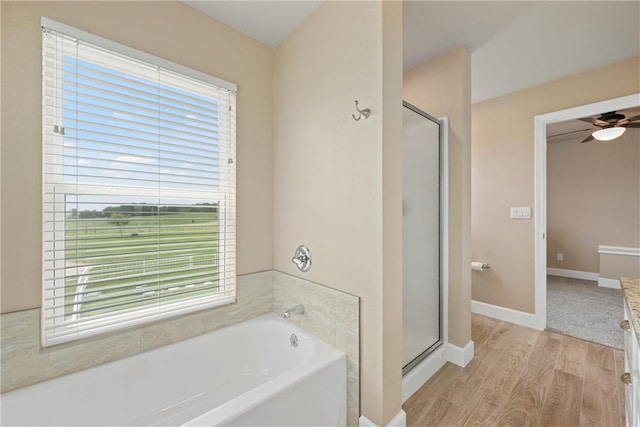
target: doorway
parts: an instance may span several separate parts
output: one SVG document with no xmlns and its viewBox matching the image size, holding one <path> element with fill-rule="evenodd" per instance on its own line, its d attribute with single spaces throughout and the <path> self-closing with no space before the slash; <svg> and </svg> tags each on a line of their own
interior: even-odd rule
<svg viewBox="0 0 640 427">
<path fill-rule="evenodd" d="M 640 94 L 631 95 L 541 115 L 534 118 L 535 130 L 535 220 L 534 228 L 535 232 L 535 305 L 534 326 L 538 329 L 545 329 L 547 325 L 547 125 L 590 116 L 596 116 L 604 112 L 628 109 L 640 105 Z"/>
</svg>

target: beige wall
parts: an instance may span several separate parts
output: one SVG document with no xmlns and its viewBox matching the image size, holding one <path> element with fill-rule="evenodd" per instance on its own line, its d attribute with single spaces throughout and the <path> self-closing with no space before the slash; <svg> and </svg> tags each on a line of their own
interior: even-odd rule
<svg viewBox="0 0 640 427">
<path fill-rule="evenodd" d="M 449 203 L 448 207 L 449 233 L 449 312 L 448 316 L 449 342 L 461 347 L 466 345 L 471 338 L 471 321 L 470 317 L 471 283 L 470 265 L 471 257 L 470 222 L 470 170 L 471 138 L 470 123 L 471 119 L 470 84 L 470 54 L 464 47 L 460 47 L 419 66 L 406 71 L 404 75 L 404 99 L 424 111 L 436 117 L 448 116 L 449 120 Z"/>
<path fill-rule="evenodd" d="M 547 147 L 547 267 L 598 273 L 600 268 L 599 245 L 630 247 L 640 247 L 640 130 L 631 129 L 612 143 L 601 143 L 593 142 L 581 144 L 580 139 L 551 143 Z M 556 253 L 563 253 L 564 261 L 557 261 Z"/>
<path fill-rule="evenodd" d="M 276 49 L 274 75 L 274 269 L 361 296 L 361 413 L 378 425 L 385 425 L 401 408 L 401 247 L 401 203 L 396 194 L 401 194 L 401 61 L 398 52 L 402 51 L 400 2 L 326 2 Z M 295 248 L 305 243 L 313 254 L 313 268 L 307 273 L 301 274 L 291 261 Z M 371 118 L 355 122 L 352 117 L 355 99 L 372 111 Z"/>
<path fill-rule="evenodd" d="M 273 260 L 272 161 L 272 113 L 273 99 L 272 80 L 273 50 L 179 2 L 2 2 L 1 65 L 2 116 L 1 147 L 2 194 L 1 252 L 2 256 L 1 312 L 11 312 L 40 306 L 41 272 L 41 44 L 40 17 L 44 16 L 163 58 L 238 84 L 237 161 L 237 228 L 238 274 L 272 269 Z"/>
<path fill-rule="evenodd" d="M 534 220 L 509 220 L 509 207 L 517 206 L 534 206 L 534 116 L 640 92 L 640 65 L 637 57 L 514 93 L 475 104 L 472 108 L 472 235 L 473 259 L 492 264 L 489 274 L 473 274 L 473 300 L 530 313 L 534 313 Z"/>
<path fill-rule="evenodd" d="M 640 278 L 640 257 L 636 256 L 605 254 L 600 254 L 599 271 L 599 277 L 607 279 L 619 280 L 621 277 Z"/>
<path fill-rule="evenodd" d="M 403 78 L 402 62 L 403 26 L 402 1 L 383 1 L 382 6 L 383 19 L 382 34 L 382 126 L 382 212 L 383 216 L 382 253 L 383 284 L 382 289 L 382 345 L 383 359 L 382 398 L 383 402 L 382 411 L 384 425 L 400 411 L 402 402 L 402 377 L 403 319 L 402 312 L 403 296 L 402 292 L 403 278 L 402 262 L 403 242 L 402 236 L 403 150 L 402 144 L 403 128 L 402 92 Z"/>
</svg>

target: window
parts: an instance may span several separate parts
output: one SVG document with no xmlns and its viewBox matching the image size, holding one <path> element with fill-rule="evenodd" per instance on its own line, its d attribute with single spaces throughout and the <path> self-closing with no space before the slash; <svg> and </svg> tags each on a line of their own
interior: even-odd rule
<svg viewBox="0 0 640 427">
<path fill-rule="evenodd" d="M 235 301 L 235 85 L 94 36 L 43 17 L 43 299 L 43 345 L 51 345 L 132 325 Z"/>
</svg>

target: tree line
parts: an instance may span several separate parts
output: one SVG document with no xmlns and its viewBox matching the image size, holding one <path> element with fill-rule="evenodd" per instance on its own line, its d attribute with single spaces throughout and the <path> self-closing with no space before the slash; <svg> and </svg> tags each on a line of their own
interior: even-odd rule
<svg viewBox="0 0 640 427">
<path fill-rule="evenodd" d="M 150 205 L 143 203 L 141 204 L 135 204 L 105 207 L 103 210 L 84 210 L 72 209 L 69 216 L 73 219 L 85 219 L 108 218 L 115 214 L 121 216 L 149 216 L 161 214 L 194 213 L 218 213 L 218 203 L 201 203 L 185 206 L 174 206 L 176 205 L 164 206 Z"/>
</svg>

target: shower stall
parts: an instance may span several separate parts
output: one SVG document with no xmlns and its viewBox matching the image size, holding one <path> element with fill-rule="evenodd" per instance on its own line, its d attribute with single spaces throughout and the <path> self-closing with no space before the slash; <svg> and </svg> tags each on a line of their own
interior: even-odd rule
<svg viewBox="0 0 640 427">
<path fill-rule="evenodd" d="M 442 259 L 443 233 L 442 220 L 446 220 L 446 216 L 442 214 L 444 206 L 443 198 L 444 180 L 443 168 L 446 151 L 442 148 L 447 122 L 435 118 L 404 101 L 403 116 L 403 321 L 403 376 L 443 344 L 443 266 Z"/>
</svg>

